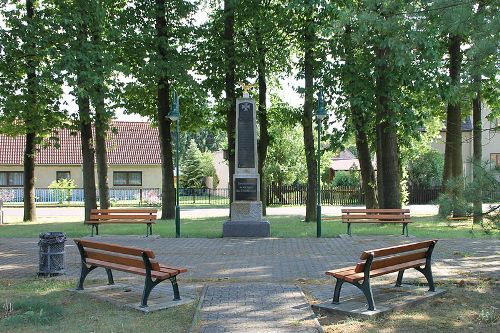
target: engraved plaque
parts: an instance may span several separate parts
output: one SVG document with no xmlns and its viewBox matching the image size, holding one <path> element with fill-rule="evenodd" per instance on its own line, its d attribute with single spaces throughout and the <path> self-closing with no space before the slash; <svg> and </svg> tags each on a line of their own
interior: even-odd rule
<svg viewBox="0 0 500 333">
<path fill-rule="evenodd" d="M 255 137 L 253 120 L 254 116 L 253 104 L 248 102 L 243 102 L 238 105 L 238 138 L 237 136 L 238 144 L 238 163 L 237 168 L 255 168 L 255 153 L 254 148 L 255 142 Z"/>
<path fill-rule="evenodd" d="M 257 201 L 257 178 L 235 178 L 235 201 Z"/>
</svg>

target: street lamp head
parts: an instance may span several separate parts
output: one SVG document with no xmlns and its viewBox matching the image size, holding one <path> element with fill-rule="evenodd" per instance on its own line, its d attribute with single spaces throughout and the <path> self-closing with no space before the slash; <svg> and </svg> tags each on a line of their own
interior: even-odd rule
<svg viewBox="0 0 500 333">
<path fill-rule="evenodd" d="M 323 92 L 322 88 L 321 88 L 318 93 L 318 107 L 316 115 L 316 117 L 319 121 L 320 120 L 324 119 L 327 115 L 324 107 Z"/>
<path fill-rule="evenodd" d="M 179 104 L 179 98 L 176 92 L 177 91 L 174 91 L 172 99 L 172 105 L 171 110 L 168 115 L 167 117 L 172 121 L 177 121 L 180 119 Z"/>
</svg>

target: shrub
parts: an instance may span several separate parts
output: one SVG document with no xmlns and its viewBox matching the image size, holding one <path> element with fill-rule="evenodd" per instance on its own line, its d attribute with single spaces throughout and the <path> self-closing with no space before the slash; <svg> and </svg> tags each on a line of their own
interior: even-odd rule
<svg viewBox="0 0 500 333">
<path fill-rule="evenodd" d="M 354 170 L 349 170 L 351 171 L 337 171 L 333 180 L 332 181 L 332 186 L 356 187 L 360 185 L 360 179 L 359 172 Z"/>
<path fill-rule="evenodd" d="M 48 188 L 53 190 L 53 192 L 57 199 L 59 204 L 62 204 L 65 199 L 68 203 L 69 201 L 70 203 L 73 190 L 75 187 L 75 181 L 72 179 L 60 179 L 56 181 L 53 181 L 48 187 Z"/>
<path fill-rule="evenodd" d="M 444 158 L 441 153 L 436 150 L 430 150 L 410 161 L 407 169 L 408 173 L 408 181 L 412 186 L 429 187 L 440 186 L 442 181 L 442 177 L 444 165 Z"/>
</svg>

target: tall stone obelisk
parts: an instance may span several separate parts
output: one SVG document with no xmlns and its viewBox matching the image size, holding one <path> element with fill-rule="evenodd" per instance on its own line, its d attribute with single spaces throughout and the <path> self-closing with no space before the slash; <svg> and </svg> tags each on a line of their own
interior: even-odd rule
<svg viewBox="0 0 500 333">
<path fill-rule="evenodd" d="M 236 99 L 236 136 L 235 173 L 233 176 L 233 201 L 231 204 L 231 210 L 230 219 L 223 224 L 223 237 L 270 237 L 270 223 L 262 218 L 262 204 L 260 200 L 260 176 L 258 172 L 258 162 L 256 132 L 256 101 L 248 96 L 248 85 L 244 89 L 243 98 Z"/>
</svg>

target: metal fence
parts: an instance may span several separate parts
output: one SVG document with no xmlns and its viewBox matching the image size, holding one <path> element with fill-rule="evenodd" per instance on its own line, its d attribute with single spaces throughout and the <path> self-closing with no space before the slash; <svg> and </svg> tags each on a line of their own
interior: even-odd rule
<svg viewBox="0 0 500 333">
<path fill-rule="evenodd" d="M 110 202 L 112 206 L 160 206 L 162 199 L 161 190 L 157 188 L 110 188 Z M 179 193 L 180 205 L 218 205 L 225 206 L 229 205 L 229 188 L 218 189 L 180 188 Z M 267 205 L 305 205 L 307 198 L 307 185 L 280 185 L 272 184 L 267 187 Z M 68 189 L 58 189 L 36 188 L 35 193 L 35 201 L 40 204 L 53 205 L 83 205 L 84 199 L 84 192 L 82 188 Z M 359 187 L 322 187 L 321 192 L 321 205 L 364 205 L 364 195 Z M 409 204 L 430 204 L 437 203 L 441 188 L 410 187 L 408 188 L 409 196 Z M 23 205 L 23 188 L 0 188 L 0 200 L 6 203 Z M 498 202 L 500 198 L 500 190 L 488 194 L 489 202 Z"/>
</svg>

